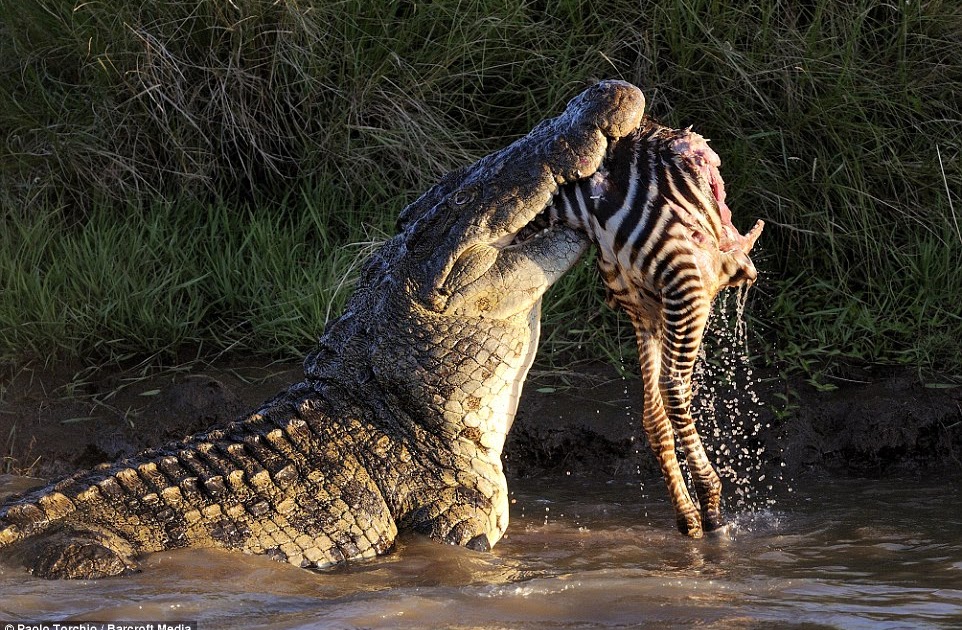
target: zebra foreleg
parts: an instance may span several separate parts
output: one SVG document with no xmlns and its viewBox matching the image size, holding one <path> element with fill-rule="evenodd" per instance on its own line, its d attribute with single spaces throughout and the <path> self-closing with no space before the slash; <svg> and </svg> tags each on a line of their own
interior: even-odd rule
<svg viewBox="0 0 962 630">
<path fill-rule="evenodd" d="M 703 534 L 701 519 L 698 509 L 691 498 L 677 459 L 675 448 L 674 432 L 666 411 L 659 384 L 661 364 L 661 340 L 657 335 L 640 327 L 636 327 L 636 334 L 638 343 L 644 396 L 643 417 L 643 425 L 649 444 L 657 459 L 668 487 L 670 498 L 676 514 L 676 522 L 680 532 L 693 538 L 700 538 Z"/>
</svg>

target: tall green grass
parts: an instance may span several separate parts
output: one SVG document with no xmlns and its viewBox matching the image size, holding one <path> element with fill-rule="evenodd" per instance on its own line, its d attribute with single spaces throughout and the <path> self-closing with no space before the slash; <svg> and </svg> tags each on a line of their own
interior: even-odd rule
<svg viewBox="0 0 962 630">
<path fill-rule="evenodd" d="M 172 356 L 179 348 L 199 346 L 209 354 L 233 349 L 270 356 L 297 356 L 309 348 L 326 321 L 340 312 L 361 263 L 386 234 L 384 227 L 360 222 L 330 190 L 316 190 L 302 200 L 301 212 L 293 216 L 236 209 L 223 205 L 159 205 L 143 210 L 137 220 L 118 221 L 113 212 L 95 208 L 81 225 L 67 225 L 56 211 L 20 217 L 0 231 L 0 290 L 6 298 L 0 302 L 0 344 L 10 358 L 48 355 L 52 352 L 113 361 L 141 355 Z"/>
<path fill-rule="evenodd" d="M 491 0 L 276 2 L 269 0 L 139 3 L 0 0 L 0 136 L 2 140 L 0 354 L 108 357 L 202 343 L 213 350 L 303 350 L 338 304 L 329 297 L 349 266 L 338 247 L 386 232 L 400 208 L 443 173 L 517 137 L 595 79 L 617 76 L 643 88 L 652 113 L 670 125 L 694 125 L 721 153 L 736 224 L 746 226 L 758 216 L 769 223 L 755 258 L 763 275 L 754 296 L 757 329 L 789 366 L 819 374 L 843 372 L 849 364 L 904 364 L 959 375 L 962 362 L 962 216 L 962 5 L 947 0 L 904 3 L 763 0 L 742 5 L 711 0 L 506 2 Z M 564 279 L 547 300 L 545 335 L 548 349 L 602 356 L 625 352 L 633 343 L 621 320 L 602 306 L 598 280 L 586 264 Z"/>
</svg>

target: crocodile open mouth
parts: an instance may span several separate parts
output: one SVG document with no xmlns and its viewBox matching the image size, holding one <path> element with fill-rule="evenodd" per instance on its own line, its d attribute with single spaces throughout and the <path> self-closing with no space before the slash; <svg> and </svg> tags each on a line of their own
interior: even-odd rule
<svg viewBox="0 0 962 630">
<path fill-rule="evenodd" d="M 555 224 L 550 217 L 550 205 L 539 213 L 527 224 L 518 231 L 510 241 L 509 246 L 516 246 L 529 241 L 550 230 Z"/>
</svg>

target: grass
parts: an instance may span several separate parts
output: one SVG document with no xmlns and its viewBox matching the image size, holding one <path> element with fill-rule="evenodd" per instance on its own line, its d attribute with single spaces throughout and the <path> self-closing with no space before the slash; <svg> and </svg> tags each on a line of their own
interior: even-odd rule
<svg viewBox="0 0 962 630">
<path fill-rule="evenodd" d="M 710 0 L 609 1 L 602 12 L 585 0 L 507 2 L 242 1 L 223 3 L 29 0 L 0 0 L 0 181 L 0 357 L 47 356 L 105 361 L 199 345 L 209 350 L 301 355 L 347 294 L 351 271 L 369 243 L 387 235 L 399 210 L 446 171 L 517 138 L 596 78 L 618 77 L 643 87 L 652 113 L 672 126 L 694 125 L 722 155 L 736 225 L 747 226 L 758 216 L 768 223 L 755 263 L 764 273 L 748 309 L 771 358 L 817 379 L 845 374 L 850 365 L 908 365 L 926 373 L 962 377 L 962 270 L 962 105 L 962 6 L 945 0 L 904 3 L 763 0 L 741 5 Z M 634 356 L 634 341 L 623 320 L 603 307 L 599 282 L 587 262 L 563 279 L 546 300 L 545 350 L 564 358 Z"/>
<path fill-rule="evenodd" d="M 224 205 L 160 205 L 141 211 L 137 221 L 118 221 L 113 212 L 95 208 L 80 225 L 66 225 L 58 212 L 19 216 L 0 233 L 3 308 L 0 312 L 0 348 L 15 349 L 27 356 L 45 356 L 51 349 L 117 361 L 141 354 L 168 354 L 184 346 L 205 345 L 210 352 L 263 347 L 278 355 L 294 355 L 309 347 L 328 318 L 337 314 L 350 291 L 349 280 L 374 243 L 386 233 L 343 213 L 336 196 L 327 191 L 317 191 L 304 200 L 302 212 L 295 216 L 239 211 Z"/>
</svg>

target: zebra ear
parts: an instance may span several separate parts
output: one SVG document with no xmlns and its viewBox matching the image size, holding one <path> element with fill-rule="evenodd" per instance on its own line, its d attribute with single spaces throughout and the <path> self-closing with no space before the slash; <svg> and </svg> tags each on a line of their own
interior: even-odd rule
<svg viewBox="0 0 962 630">
<path fill-rule="evenodd" d="M 743 245 L 743 250 L 747 255 L 763 231 L 765 224 L 763 220 L 759 219 L 755 224 L 748 234 L 745 235 Z"/>
</svg>

